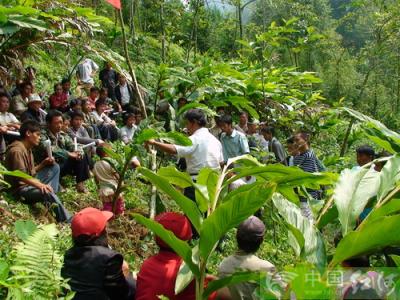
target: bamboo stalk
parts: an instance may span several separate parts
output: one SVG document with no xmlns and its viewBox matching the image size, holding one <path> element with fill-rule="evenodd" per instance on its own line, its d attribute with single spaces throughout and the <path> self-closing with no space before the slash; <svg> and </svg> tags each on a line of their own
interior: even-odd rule
<svg viewBox="0 0 400 300">
<path fill-rule="evenodd" d="M 137 81 L 136 76 L 134 71 L 129 57 L 127 40 L 124 25 L 122 10 L 118 10 L 118 13 L 120 21 L 123 39 L 123 44 L 126 62 L 127 62 L 130 73 L 131 76 L 135 87 L 135 89 L 139 98 L 139 104 L 142 114 L 145 118 L 147 118 L 147 114 L 145 104 L 142 97 Z"/>
</svg>

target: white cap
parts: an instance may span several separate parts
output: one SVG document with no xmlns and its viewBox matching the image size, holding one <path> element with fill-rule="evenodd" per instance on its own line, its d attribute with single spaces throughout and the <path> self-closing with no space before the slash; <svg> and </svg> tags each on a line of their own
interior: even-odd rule
<svg viewBox="0 0 400 300">
<path fill-rule="evenodd" d="M 42 101 L 39 95 L 37 94 L 31 94 L 29 97 L 28 104 L 34 102 L 42 102 Z"/>
</svg>

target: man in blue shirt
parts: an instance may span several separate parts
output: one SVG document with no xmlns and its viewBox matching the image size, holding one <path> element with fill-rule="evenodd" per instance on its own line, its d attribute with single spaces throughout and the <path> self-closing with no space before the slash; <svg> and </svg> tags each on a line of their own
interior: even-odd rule
<svg viewBox="0 0 400 300">
<path fill-rule="evenodd" d="M 225 115 L 220 118 L 220 127 L 222 131 L 221 138 L 220 138 L 223 149 L 224 162 L 227 163 L 228 159 L 250 153 L 248 142 L 246 136 L 241 132 L 233 128 L 232 121 L 232 117 L 229 115 Z"/>
</svg>

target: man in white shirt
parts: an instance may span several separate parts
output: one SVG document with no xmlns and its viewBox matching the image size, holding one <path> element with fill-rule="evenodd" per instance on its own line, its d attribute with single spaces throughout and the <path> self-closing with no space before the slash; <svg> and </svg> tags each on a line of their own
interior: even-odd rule
<svg viewBox="0 0 400 300">
<path fill-rule="evenodd" d="M 92 60 L 88 58 L 85 58 L 77 67 L 77 74 L 76 72 L 78 84 L 76 91 L 77 91 L 77 97 L 82 97 L 83 95 L 83 90 L 85 91 L 87 95 L 89 94 L 90 90 L 90 89 L 94 84 L 94 80 L 93 78 L 95 73 L 99 68 L 97 64 Z"/>
<path fill-rule="evenodd" d="M 116 98 L 121 109 L 126 110 L 128 109 L 129 105 L 133 105 L 135 104 L 134 91 L 132 86 L 128 83 L 126 77 L 120 74 L 118 78 L 118 84 L 115 88 L 115 98 Z"/>
<path fill-rule="evenodd" d="M 170 154 L 176 154 L 180 157 L 185 158 L 187 167 L 186 172 L 190 174 L 194 180 L 202 168 L 206 167 L 214 169 L 219 169 L 224 160 L 223 161 L 222 145 L 209 131 L 206 127 L 206 118 L 201 109 L 191 109 L 185 114 L 186 126 L 192 142 L 192 146 L 182 146 L 164 143 L 153 140 L 148 141 L 148 144 L 156 146 L 159 149 Z M 185 192 L 186 196 L 194 200 L 194 190 L 192 194 L 188 188 Z"/>
</svg>

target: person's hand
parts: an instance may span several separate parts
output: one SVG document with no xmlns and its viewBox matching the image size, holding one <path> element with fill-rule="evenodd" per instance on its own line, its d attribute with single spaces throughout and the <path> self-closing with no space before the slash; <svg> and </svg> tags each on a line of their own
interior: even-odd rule
<svg viewBox="0 0 400 300">
<path fill-rule="evenodd" d="M 69 157 L 73 159 L 80 160 L 82 159 L 82 156 L 80 152 L 76 151 L 72 152 L 69 152 Z"/>
<path fill-rule="evenodd" d="M 144 143 L 145 148 L 148 150 L 150 150 L 150 146 L 155 145 L 156 141 L 153 139 L 151 139 L 147 141 Z"/>
<path fill-rule="evenodd" d="M 122 271 L 125 277 L 128 277 L 129 275 L 129 267 L 128 263 L 124 260 L 122 266 Z"/>
<path fill-rule="evenodd" d="M 117 104 L 117 108 L 118 112 L 122 112 L 122 108 L 120 104 L 118 102 Z"/>
<path fill-rule="evenodd" d="M 40 190 L 42 194 L 52 193 L 53 191 L 52 187 L 49 185 L 44 184 L 40 182 L 39 182 L 36 187 Z"/>
<path fill-rule="evenodd" d="M 115 127 L 116 125 L 116 123 L 113 119 L 110 123 L 111 125 Z"/>
<path fill-rule="evenodd" d="M 55 160 L 52 156 L 51 158 L 49 157 L 45 158 L 41 163 L 41 164 L 43 167 L 48 166 L 54 165 L 55 161 Z"/>
<path fill-rule="evenodd" d="M 135 157 L 134 157 L 131 162 L 133 168 L 136 168 L 141 166 L 140 163 L 140 161 Z"/>
<path fill-rule="evenodd" d="M 219 278 L 214 275 L 208 274 L 206 274 L 206 279 L 208 282 L 213 281 L 218 279 Z"/>
<path fill-rule="evenodd" d="M 7 126 L 0 126 L 0 133 L 2 133 L 3 134 L 7 132 L 8 128 Z"/>
<path fill-rule="evenodd" d="M 97 139 L 96 142 L 97 146 L 103 146 L 105 143 L 103 140 L 99 139 Z"/>
</svg>

